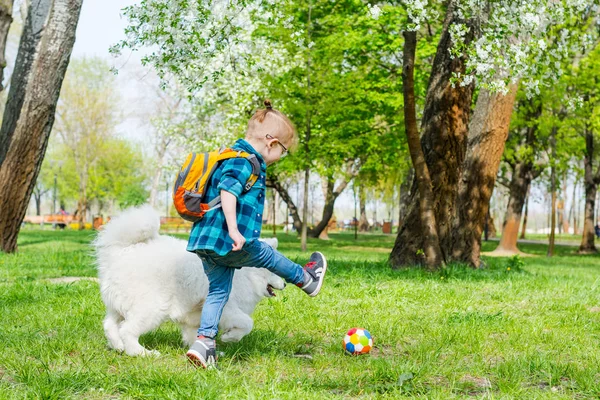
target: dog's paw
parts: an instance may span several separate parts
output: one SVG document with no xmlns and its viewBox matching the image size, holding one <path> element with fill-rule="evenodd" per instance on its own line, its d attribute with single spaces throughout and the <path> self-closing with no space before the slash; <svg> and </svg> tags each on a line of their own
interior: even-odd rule
<svg viewBox="0 0 600 400">
<path fill-rule="evenodd" d="M 155 350 L 149 350 L 145 349 L 144 351 L 139 354 L 139 356 L 146 357 L 158 357 L 161 355 L 159 351 Z"/>
<path fill-rule="evenodd" d="M 233 329 L 226 332 L 221 335 L 220 340 L 223 342 L 238 342 L 247 334 L 242 331 L 237 329 Z"/>
<path fill-rule="evenodd" d="M 124 344 L 121 342 L 117 344 L 114 344 L 109 342 L 108 344 L 108 348 L 114 350 L 118 352 L 124 352 L 125 350 Z"/>
</svg>

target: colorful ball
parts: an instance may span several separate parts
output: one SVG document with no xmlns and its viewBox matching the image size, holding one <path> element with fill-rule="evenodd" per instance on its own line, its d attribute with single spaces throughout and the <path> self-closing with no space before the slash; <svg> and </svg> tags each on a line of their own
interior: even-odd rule
<svg viewBox="0 0 600 400">
<path fill-rule="evenodd" d="M 346 334 L 343 341 L 344 350 L 349 354 L 354 355 L 366 354 L 369 353 L 373 346 L 373 340 L 370 332 L 365 329 L 361 328 L 351 328 Z"/>
</svg>

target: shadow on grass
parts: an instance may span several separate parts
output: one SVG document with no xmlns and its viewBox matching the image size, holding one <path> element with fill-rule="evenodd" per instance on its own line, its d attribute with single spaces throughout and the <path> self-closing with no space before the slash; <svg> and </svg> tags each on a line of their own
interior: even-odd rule
<svg viewBox="0 0 600 400">
<path fill-rule="evenodd" d="M 69 243 L 86 245 L 90 244 L 92 240 L 96 237 L 96 232 L 92 231 L 71 231 L 67 230 L 63 231 L 58 230 L 54 231 L 36 230 L 28 230 L 20 232 L 18 240 L 18 247 L 22 248 L 34 245 L 55 242 L 69 242 Z"/>
<path fill-rule="evenodd" d="M 512 279 L 516 276 L 526 277 L 530 275 L 526 268 L 513 266 L 509 258 L 487 259 L 485 268 L 475 269 L 463 264 L 451 264 L 437 272 L 430 272 L 420 267 L 409 267 L 393 270 L 387 261 L 350 261 L 335 259 L 328 260 L 328 278 L 334 281 L 353 281 L 362 282 L 366 281 L 375 282 L 380 282 L 392 280 L 433 280 L 437 281 L 444 280 L 483 281 L 499 281 Z M 296 259 L 295 262 L 301 262 L 301 259 Z"/>
<path fill-rule="evenodd" d="M 173 323 L 166 323 L 161 325 L 158 329 L 152 331 L 145 334 L 140 337 L 139 341 L 141 345 L 150 350 L 154 350 L 162 346 L 165 346 L 177 349 L 187 350 L 187 347 L 182 343 L 181 331 L 179 327 Z"/>
</svg>

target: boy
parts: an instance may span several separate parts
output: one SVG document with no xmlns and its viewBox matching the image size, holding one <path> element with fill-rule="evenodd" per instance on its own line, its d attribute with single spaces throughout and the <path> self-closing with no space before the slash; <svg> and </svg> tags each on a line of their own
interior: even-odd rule
<svg viewBox="0 0 600 400">
<path fill-rule="evenodd" d="M 303 267 L 291 261 L 264 243 L 257 240 L 260 235 L 265 196 L 266 167 L 286 156 L 289 148 L 297 141 L 295 130 L 290 120 L 280 112 L 272 108 L 270 101 L 265 100 L 265 109 L 257 111 L 249 121 L 245 140 L 239 139 L 232 148 L 254 154 L 260 162 L 260 176 L 250 190 L 245 191 L 245 185 L 252 172 L 252 166 L 246 158 L 235 158 L 223 161 L 212 175 L 206 196 L 207 202 L 221 195 L 221 207 L 208 212 L 202 219 L 195 223 L 190 234 L 187 250 L 195 253 L 202 259 L 205 272 L 209 281 L 209 291 L 204 304 L 197 339 L 186 355 L 191 362 L 201 367 L 216 366 L 216 348 L 215 341 L 222 312 L 229 297 L 235 268 L 246 267 L 266 268 L 289 282 L 298 286 L 310 296 L 316 296 L 320 291 L 327 266 L 326 258 L 319 251 L 312 254 L 309 262 Z"/>
</svg>

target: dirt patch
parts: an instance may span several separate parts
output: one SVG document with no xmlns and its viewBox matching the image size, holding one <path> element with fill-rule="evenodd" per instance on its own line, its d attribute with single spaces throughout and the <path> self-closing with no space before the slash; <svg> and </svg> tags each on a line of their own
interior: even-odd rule
<svg viewBox="0 0 600 400">
<path fill-rule="evenodd" d="M 600 307 L 593 307 L 589 308 L 589 311 L 595 313 L 600 312 Z"/>
<path fill-rule="evenodd" d="M 521 257 L 539 257 L 536 255 L 530 254 L 519 251 L 515 253 L 514 251 L 498 250 L 498 249 L 491 252 L 482 252 L 481 255 L 492 257 L 511 257 L 517 255 Z"/>
<path fill-rule="evenodd" d="M 0 381 L 4 380 L 6 382 L 10 384 L 16 384 L 17 382 L 9 375 L 7 373 L 3 368 L 0 368 Z"/>
<path fill-rule="evenodd" d="M 402 350 L 400 343 L 395 347 L 387 345 L 376 345 L 371 349 L 370 354 L 371 357 L 376 358 L 386 357 L 393 356 L 408 356 L 407 352 Z"/>
<path fill-rule="evenodd" d="M 432 377 L 425 379 L 425 384 L 429 386 L 436 387 L 448 387 L 450 386 L 449 382 L 447 378 L 443 376 L 432 376 Z"/>
<path fill-rule="evenodd" d="M 471 384 L 476 387 L 482 389 L 488 389 L 492 387 L 490 380 L 487 378 L 476 377 L 471 375 L 464 375 L 460 380 L 460 382 L 465 383 Z"/>
<path fill-rule="evenodd" d="M 47 279 L 48 282 L 57 284 L 64 283 L 70 283 L 77 282 L 82 280 L 86 280 L 90 281 L 99 282 L 98 278 L 92 277 L 62 277 L 58 278 L 53 278 Z"/>
</svg>

